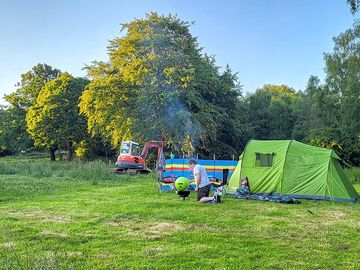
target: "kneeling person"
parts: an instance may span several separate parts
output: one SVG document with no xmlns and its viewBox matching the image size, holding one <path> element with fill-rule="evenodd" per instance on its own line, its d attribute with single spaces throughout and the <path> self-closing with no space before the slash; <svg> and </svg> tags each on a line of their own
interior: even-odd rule
<svg viewBox="0 0 360 270">
<path fill-rule="evenodd" d="M 194 178 L 196 186 L 195 191 L 197 191 L 197 201 L 201 201 L 199 200 L 204 197 L 208 197 L 210 192 L 211 184 L 207 174 L 205 168 L 199 164 L 196 163 L 198 162 L 194 159 L 190 159 L 188 162 L 189 167 L 193 170 Z"/>
</svg>

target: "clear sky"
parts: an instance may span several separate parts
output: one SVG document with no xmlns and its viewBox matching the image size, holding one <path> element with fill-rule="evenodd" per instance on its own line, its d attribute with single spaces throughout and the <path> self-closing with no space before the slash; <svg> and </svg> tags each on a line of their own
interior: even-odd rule
<svg viewBox="0 0 360 270">
<path fill-rule="evenodd" d="M 144 18 L 145 14 L 155 10 L 160 14 L 177 14 L 182 20 L 196 22 L 190 29 L 192 34 L 197 37 L 204 52 L 215 56 L 218 65 L 223 67 L 227 64 L 235 71 L 239 73 L 239 78 L 245 92 L 252 92 L 266 83 L 277 84 L 285 84 L 298 90 L 304 89 L 310 75 L 317 75 L 320 79 L 324 79 L 324 70 L 323 53 L 332 51 L 334 45 L 332 39 L 353 25 L 354 21 L 359 19 L 359 15 L 352 16 L 345 0 L 212 0 L 96 0 L 0 0 L 0 97 L 15 91 L 15 83 L 20 81 L 20 75 L 28 71 L 37 63 L 45 63 L 75 76 L 84 76 L 83 66 L 94 60 L 107 60 L 107 42 L 120 34 L 120 24 L 130 21 L 135 18 Z"/>
</svg>

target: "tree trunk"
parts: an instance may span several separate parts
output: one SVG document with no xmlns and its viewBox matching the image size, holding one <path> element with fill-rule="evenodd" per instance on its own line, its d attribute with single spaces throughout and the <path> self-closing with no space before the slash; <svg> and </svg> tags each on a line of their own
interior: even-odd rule
<svg viewBox="0 0 360 270">
<path fill-rule="evenodd" d="M 50 148 L 50 157 L 51 161 L 55 161 L 56 160 L 55 157 L 55 148 Z"/>
<path fill-rule="evenodd" d="M 72 143 L 73 142 L 69 141 L 67 143 L 67 155 L 66 159 L 67 161 L 71 161 L 72 159 Z"/>
</svg>

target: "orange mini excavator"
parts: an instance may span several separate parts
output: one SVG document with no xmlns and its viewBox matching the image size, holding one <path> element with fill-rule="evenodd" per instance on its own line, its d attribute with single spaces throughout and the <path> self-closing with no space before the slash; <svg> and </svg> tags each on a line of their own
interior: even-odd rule
<svg viewBox="0 0 360 270">
<path fill-rule="evenodd" d="M 164 141 L 148 141 L 145 145 L 140 155 L 140 147 L 139 143 L 131 141 L 124 141 L 121 143 L 120 154 L 117 159 L 116 166 L 116 172 L 121 173 L 130 172 L 138 174 L 145 174 L 151 171 L 146 165 L 146 158 L 148 153 L 151 148 L 157 148 L 157 152 L 156 171 L 161 172 L 165 171 L 165 159 L 163 151 L 165 143 Z"/>
</svg>

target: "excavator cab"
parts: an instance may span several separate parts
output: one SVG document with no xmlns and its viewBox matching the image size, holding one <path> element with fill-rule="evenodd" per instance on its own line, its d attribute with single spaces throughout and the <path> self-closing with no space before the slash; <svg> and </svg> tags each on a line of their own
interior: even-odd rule
<svg viewBox="0 0 360 270">
<path fill-rule="evenodd" d="M 138 143 L 131 141 L 125 141 L 121 143 L 120 154 L 129 154 L 135 156 L 140 156 L 140 145 Z"/>
<path fill-rule="evenodd" d="M 120 154 L 118 157 L 116 164 L 119 170 L 136 169 L 142 169 L 146 166 L 144 165 L 145 161 L 144 159 L 140 154 L 140 146 L 137 142 L 129 141 L 123 141 L 121 145 L 120 150 Z"/>
</svg>

